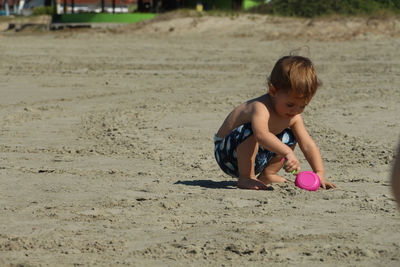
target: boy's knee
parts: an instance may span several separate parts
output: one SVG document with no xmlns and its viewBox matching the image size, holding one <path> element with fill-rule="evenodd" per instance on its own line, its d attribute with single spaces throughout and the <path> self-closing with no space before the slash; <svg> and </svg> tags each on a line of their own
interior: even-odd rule
<svg viewBox="0 0 400 267">
<path fill-rule="evenodd" d="M 255 138 L 254 135 L 251 135 L 244 141 L 238 145 L 237 150 L 244 151 L 251 151 L 258 150 L 258 143 Z"/>
</svg>

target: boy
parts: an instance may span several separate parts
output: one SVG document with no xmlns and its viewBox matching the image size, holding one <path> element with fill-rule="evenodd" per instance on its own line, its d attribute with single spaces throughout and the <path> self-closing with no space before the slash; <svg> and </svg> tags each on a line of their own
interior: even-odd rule
<svg viewBox="0 0 400 267">
<path fill-rule="evenodd" d="M 319 82 L 312 63 L 308 58 L 297 56 L 285 56 L 277 61 L 268 79 L 269 93 L 248 101 L 235 108 L 227 117 L 214 137 L 215 151 L 215 157 L 221 169 L 230 176 L 238 178 L 238 187 L 244 189 L 268 189 L 270 183 L 281 183 L 287 181 L 276 173 L 283 167 L 287 173 L 294 170 L 297 174 L 301 170 L 299 161 L 293 151 L 297 142 L 313 170 L 320 177 L 322 189 L 337 187 L 325 179 L 325 173 L 320 152 L 305 128 L 301 115 L 304 109 L 316 92 Z M 281 163 L 282 157 L 286 159 L 285 165 Z"/>
</svg>

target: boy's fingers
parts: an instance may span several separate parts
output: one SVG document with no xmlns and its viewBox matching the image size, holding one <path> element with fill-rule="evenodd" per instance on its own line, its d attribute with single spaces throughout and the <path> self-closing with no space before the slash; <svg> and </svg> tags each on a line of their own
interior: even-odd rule
<svg viewBox="0 0 400 267">
<path fill-rule="evenodd" d="M 336 185 L 332 183 L 326 182 L 328 183 L 322 183 L 321 185 L 323 189 L 332 189 L 336 188 Z"/>
</svg>

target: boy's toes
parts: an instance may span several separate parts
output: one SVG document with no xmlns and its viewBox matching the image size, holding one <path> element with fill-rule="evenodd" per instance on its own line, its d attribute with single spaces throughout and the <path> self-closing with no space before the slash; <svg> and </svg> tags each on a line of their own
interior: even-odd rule
<svg viewBox="0 0 400 267">
<path fill-rule="evenodd" d="M 265 185 L 264 183 L 260 182 L 261 183 L 263 184 L 259 186 L 258 190 L 267 190 L 271 191 L 275 189 L 273 187 L 269 185 Z"/>
<path fill-rule="evenodd" d="M 267 185 L 262 182 L 261 181 L 249 178 L 242 178 L 238 180 L 237 187 L 241 189 L 262 190 L 273 190 L 273 188 L 271 186 Z"/>
</svg>

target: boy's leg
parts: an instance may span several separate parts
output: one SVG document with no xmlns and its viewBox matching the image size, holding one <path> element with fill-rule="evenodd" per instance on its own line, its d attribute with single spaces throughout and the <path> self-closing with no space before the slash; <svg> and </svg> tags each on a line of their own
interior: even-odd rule
<svg viewBox="0 0 400 267">
<path fill-rule="evenodd" d="M 269 161 L 267 165 L 264 169 L 260 174 L 257 179 L 261 181 L 266 184 L 277 183 L 281 183 L 286 182 L 286 179 L 282 177 L 277 174 L 282 167 L 283 165 L 281 161 L 283 157 L 278 155 L 277 155 Z M 294 150 L 296 145 L 292 145 L 294 146 L 291 146 L 292 150 Z"/>
<path fill-rule="evenodd" d="M 236 151 L 237 155 L 238 167 L 239 171 L 238 188 L 247 189 L 264 190 L 270 188 L 262 182 L 257 179 L 254 172 L 254 166 L 255 158 L 257 154 L 258 150 L 258 144 L 253 134 L 244 141 L 238 146 Z"/>
</svg>

